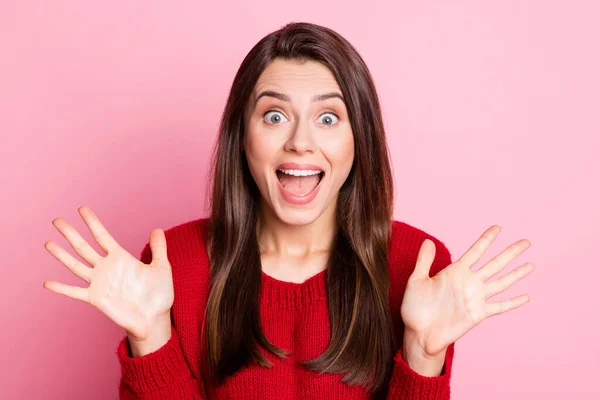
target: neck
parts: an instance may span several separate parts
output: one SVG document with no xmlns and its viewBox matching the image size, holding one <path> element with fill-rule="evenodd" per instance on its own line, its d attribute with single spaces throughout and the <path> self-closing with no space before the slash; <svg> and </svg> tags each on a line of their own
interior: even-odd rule
<svg viewBox="0 0 600 400">
<path fill-rule="evenodd" d="M 258 223 L 258 240 L 261 253 L 270 253 L 284 256 L 288 255 L 299 256 L 303 256 L 318 252 L 330 252 L 337 231 L 336 212 L 336 199 L 334 199 L 324 212 L 314 222 L 304 225 L 291 225 L 284 222 L 277 217 L 268 205 L 261 201 Z"/>
</svg>

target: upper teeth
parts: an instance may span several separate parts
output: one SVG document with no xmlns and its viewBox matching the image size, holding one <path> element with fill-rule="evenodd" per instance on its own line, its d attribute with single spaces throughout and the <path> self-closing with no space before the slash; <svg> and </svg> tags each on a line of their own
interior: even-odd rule
<svg viewBox="0 0 600 400">
<path fill-rule="evenodd" d="M 283 169 L 279 169 L 279 171 L 283 172 L 283 173 L 295 176 L 303 176 L 316 175 L 322 172 L 323 171 L 317 170 L 303 170 Z"/>
</svg>

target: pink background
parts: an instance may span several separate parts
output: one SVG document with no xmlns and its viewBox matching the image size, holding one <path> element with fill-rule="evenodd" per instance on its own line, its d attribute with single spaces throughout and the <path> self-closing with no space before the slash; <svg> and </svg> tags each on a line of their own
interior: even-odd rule
<svg viewBox="0 0 600 400">
<path fill-rule="evenodd" d="M 599 179 L 600 119 L 599 3 L 595 1 L 368 1 L 239 2 L 163 1 L 0 1 L 0 151 L 2 276 L 0 397 L 31 399 L 116 398 L 120 371 L 114 350 L 125 333 L 92 307 L 42 289 L 45 278 L 83 285 L 42 247 L 52 239 L 74 253 L 50 221 L 62 216 L 92 240 L 75 207 L 89 205 L 124 247 L 137 256 L 153 227 L 165 228 L 206 215 L 204 202 L 207 161 L 230 84 L 243 57 L 260 38 L 290 21 L 312 21 L 335 29 L 357 47 L 371 69 L 382 100 L 396 183 L 396 216 L 444 240 L 456 260 L 491 223 L 505 228 L 486 255 L 483 263 L 520 238 L 529 238 L 533 247 L 510 264 L 508 270 L 532 260 L 537 271 L 493 301 L 528 292 L 533 302 L 515 311 L 488 319 L 457 342 L 452 391 L 455 399 L 600 399 L 598 381 L 600 361 L 598 297 Z"/>
</svg>

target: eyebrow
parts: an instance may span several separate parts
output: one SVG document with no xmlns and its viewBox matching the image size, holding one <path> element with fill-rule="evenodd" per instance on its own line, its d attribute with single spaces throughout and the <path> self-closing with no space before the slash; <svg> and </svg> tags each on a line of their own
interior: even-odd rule
<svg viewBox="0 0 600 400">
<path fill-rule="evenodd" d="M 263 91 L 254 99 L 256 104 L 260 98 L 264 96 L 274 97 L 283 101 L 290 102 L 290 97 L 284 94 L 278 92 L 272 91 Z M 343 101 L 345 101 L 343 97 L 340 93 L 336 92 L 330 92 L 313 96 L 311 99 L 312 102 L 323 101 L 332 98 L 338 98 Z"/>
</svg>

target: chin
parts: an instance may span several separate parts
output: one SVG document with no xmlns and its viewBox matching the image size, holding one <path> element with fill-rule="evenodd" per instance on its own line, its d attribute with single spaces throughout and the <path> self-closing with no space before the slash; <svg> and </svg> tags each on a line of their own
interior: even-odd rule
<svg viewBox="0 0 600 400">
<path fill-rule="evenodd" d="M 316 221 L 324 215 L 322 214 L 329 214 L 331 210 L 330 209 L 336 205 L 338 196 L 337 195 L 330 199 L 319 199 L 318 197 L 309 205 L 302 205 L 300 206 L 287 203 L 284 199 L 278 198 L 272 199 L 268 206 L 273 214 L 275 218 L 279 219 L 283 224 L 294 226 L 301 226 L 310 224 Z M 324 191 L 321 195 L 326 195 Z"/>
<path fill-rule="evenodd" d="M 278 209 L 274 211 L 275 216 L 282 222 L 288 225 L 301 226 L 310 224 L 316 221 L 322 214 L 324 210 L 320 208 L 307 209 L 301 210 L 302 209 L 294 210 L 286 206 L 287 210 Z"/>
</svg>

